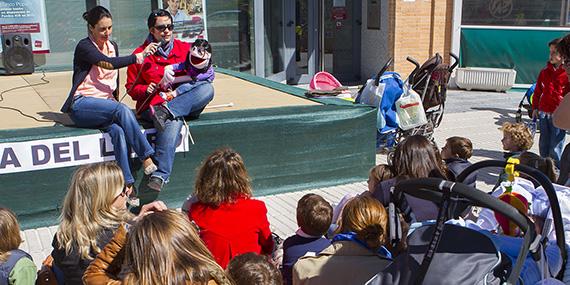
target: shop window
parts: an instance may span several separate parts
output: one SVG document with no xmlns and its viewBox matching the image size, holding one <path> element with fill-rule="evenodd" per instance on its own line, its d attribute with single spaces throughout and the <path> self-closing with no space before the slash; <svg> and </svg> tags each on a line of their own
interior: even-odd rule
<svg viewBox="0 0 570 285">
<path fill-rule="evenodd" d="M 206 24 L 208 39 L 212 46 L 214 62 L 218 66 L 250 73 L 254 74 L 254 35 L 253 12 L 253 0 L 208 0 L 206 3 Z"/>
<path fill-rule="evenodd" d="M 563 26 L 567 25 L 566 16 L 563 11 L 567 10 L 567 0 L 544 0 L 540 1 L 534 0 L 464 0 L 462 6 L 462 25 L 483 25 L 506 26 L 540 26 L 548 27 Z"/>
</svg>

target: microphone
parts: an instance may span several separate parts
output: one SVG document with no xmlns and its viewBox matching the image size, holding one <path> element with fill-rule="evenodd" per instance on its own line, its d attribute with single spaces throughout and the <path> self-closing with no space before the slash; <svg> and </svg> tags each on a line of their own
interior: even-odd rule
<svg viewBox="0 0 570 285">
<path fill-rule="evenodd" d="M 164 48 L 167 44 L 167 42 L 163 39 L 161 39 L 158 44 L 157 49 L 155 52 L 155 54 L 157 53 L 159 48 Z"/>
</svg>

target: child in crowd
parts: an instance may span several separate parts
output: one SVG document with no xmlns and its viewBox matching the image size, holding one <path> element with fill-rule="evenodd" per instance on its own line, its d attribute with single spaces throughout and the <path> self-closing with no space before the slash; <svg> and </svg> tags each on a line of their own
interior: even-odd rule
<svg viewBox="0 0 570 285">
<path fill-rule="evenodd" d="M 370 170 L 368 180 L 367 179 L 368 187 L 368 191 L 372 193 L 373 193 L 379 183 L 390 179 L 394 177 L 393 173 L 389 165 L 385 164 L 379 164 L 374 167 Z"/>
<path fill-rule="evenodd" d="M 159 84 L 161 89 L 169 91 L 159 92 L 159 96 L 155 96 L 150 103 L 150 109 L 153 116 L 153 121 L 158 128 L 163 128 L 165 119 L 171 117 L 177 117 L 178 114 L 169 109 L 167 103 L 177 97 L 182 96 L 197 86 L 206 82 L 212 83 L 215 77 L 215 73 L 211 61 L 212 48 L 208 41 L 203 39 L 197 39 L 193 44 L 184 62 L 166 66 L 164 72 L 164 76 Z M 174 82 L 174 73 L 186 71 L 186 77 L 182 77 L 177 81 L 189 81 L 178 86 L 175 90 L 170 90 Z M 195 114 L 199 114 L 202 110 L 185 110 L 184 116 Z M 196 104 L 202 107 L 203 104 Z"/>
<path fill-rule="evenodd" d="M 252 284 L 261 285 L 283 285 L 283 279 L 278 269 L 268 260 L 267 256 L 260 255 L 250 252 L 234 257 L 229 263 L 226 271 L 228 276 L 231 278 L 235 285 L 248 285 Z"/>
<path fill-rule="evenodd" d="M 343 211 L 340 226 L 330 246 L 322 250 L 317 256 L 303 256 L 294 266 L 292 276 L 294 284 L 299 285 L 322 284 L 363 284 L 391 263 L 392 254 L 384 247 L 387 243 L 389 235 L 388 220 L 388 214 L 383 206 L 375 199 L 367 195 L 359 195 L 348 202 Z"/>
<path fill-rule="evenodd" d="M 332 222 L 333 210 L 330 204 L 320 196 L 316 194 L 306 194 L 298 201 L 297 210 L 297 223 L 299 227 L 295 235 L 289 237 L 284 241 L 283 248 L 284 252 L 282 273 L 284 278 L 285 284 L 292 284 L 292 268 L 299 258 L 307 254 L 316 255 L 331 244 L 330 240 L 323 237 L 329 228 Z"/>
<path fill-rule="evenodd" d="M 503 137 L 501 141 L 503 145 L 503 149 L 507 151 L 504 155 L 505 159 L 512 157 L 518 157 L 523 152 L 528 150 L 532 147 L 533 143 L 533 139 L 532 135 L 530 131 L 526 125 L 522 123 L 513 123 L 507 122 L 502 125 L 501 129 L 503 132 Z"/>
<path fill-rule="evenodd" d="M 505 160 L 507 160 L 512 157 L 517 158 L 523 153 L 527 151 L 532 147 L 533 143 L 533 137 L 530 130 L 525 124 L 521 123 L 515 123 L 505 122 L 500 129 L 503 131 L 503 137 L 501 141 L 503 145 L 503 149 L 505 150 L 504 156 Z M 503 169 L 500 175 L 498 180 L 493 189 L 499 187 L 502 182 L 506 181 L 507 177 Z"/>
<path fill-rule="evenodd" d="M 386 181 L 393 178 L 394 175 L 389 165 L 385 164 L 380 164 L 370 169 L 368 178 L 367 182 L 368 188 L 368 193 L 374 193 L 379 186 L 381 182 Z M 338 224 L 341 213 L 343 208 L 346 203 L 358 194 L 354 194 L 350 193 L 345 195 L 338 204 L 334 206 L 333 213 L 332 225 L 328 232 L 331 237 Z"/>
<path fill-rule="evenodd" d="M 6 208 L 0 208 L 0 232 L 2 236 L 0 240 L 0 284 L 34 284 L 36 279 L 37 269 L 29 254 L 19 249 L 18 248 L 22 242 L 19 225 L 15 214 L 10 210 Z"/>
<path fill-rule="evenodd" d="M 472 165 L 468 160 L 472 156 L 473 150 L 472 142 L 467 138 L 455 136 L 446 139 L 446 143 L 441 152 L 442 159 L 445 161 L 448 171 L 452 176 L 451 178 L 455 180 L 463 170 Z M 463 182 L 464 183 L 471 186 L 475 186 L 475 183 L 477 178 L 477 174 L 475 173 L 466 178 Z"/>
<path fill-rule="evenodd" d="M 219 265 L 225 268 L 233 257 L 248 252 L 254 252 L 259 254 L 270 255 L 275 247 L 267 215 L 267 208 L 263 201 L 254 199 L 250 179 L 243 160 L 240 154 L 230 148 L 220 148 L 211 153 L 203 162 L 196 177 L 193 195 L 197 198 L 189 207 L 188 213 L 190 220 L 193 220 L 200 229 L 200 236 L 212 254 Z"/>
<path fill-rule="evenodd" d="M 562 66 L 563 60 L 558 51 L 556 46 L 560 41 L 560 39 L 555 39 L 548 43 L 550 51 L 549 60 L 546 66 L 540 73 L 537 82 L 532 103 L 532 115 L 533 119 L 539 119 L 540 136 L 539 139 L 539 152 L 541 157 L 551 157 L 555 162 L 558 167 L 560 164 L 560 160 L 564 144 L 566 132 L 554 126 L 552 116 L 553 112 L 556 110 L 563 98 L 570 90 L 569 80 L 565 70 Z"/>
</svg>

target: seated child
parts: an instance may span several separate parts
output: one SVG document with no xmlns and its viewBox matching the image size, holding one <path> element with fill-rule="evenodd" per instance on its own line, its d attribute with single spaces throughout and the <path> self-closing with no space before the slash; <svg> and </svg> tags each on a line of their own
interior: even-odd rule
<svg viewBox="0 0 570 285">
<path fill-rule="evenodd" d="M 297 223 L 299 227 L 295 235 L 289 237 L 284 241 L 283 248 L 284 253 L 283 258 L 283 266 L 282 271 L 285 284 L 292 284 L 292 268 L 299 258 L 308 254 L 316 255 L 326 248 L 331 245 L 331 241 L 323 237 L 331 225 L 333 211 L 331 205 L 319 195 L 313 194 L 306 194 L 298 201 L 297 210 Z"/>
<path fill-rule="evenodd" d="M 463 170 L 472 165 L 468 160 L 472 156 L 473 150 L 472 142 L 467 138 L 454 136 L 446 139 L 446 145 L 442 148 L 441 155 L 451 175 L 454 175 L 451 178 L 455 180 Z M 466 178 L 464 182 L 466 184 L 474 187 L 477 179 L 477 175 L 478 174 L 474 173 Z"/>
<path fill-rule="evenodd" d="M 532 146 L 534 141 L 530 130 L 525 124 L 521 123 L 515 123 L 505 122 L 500 129 L 503 131 L 503 137 L 501 141 L 503 145 L 503 149 L 505 150 L 504 156 L 505 160 L 507 160 L 512 157 L 516 158 L 520 156 L 523 152 L 528 151 Z M 503 170 L 500 175 L 498 180 L 493 189 L 499 187 L 502 182 L 506 181 L 507 177 Z"/>
<path fill-rule="evenodd" d="M 215 73 L 212 65 L 211 58 L 212 48 L 208 41 L 203 39 L 197 39 L 193 44 L 189 52 L 185 61 L 165 67 L 164 76 L 159 84 L 161 89 L 169 91 L 159 92 L 159 96 L 155 96 L 151 99 L 150 108 L 155 126 L 162 129 L 164 128 L 164 122 L 165 118 L 185 116 L 195 114 L 199 114 L 205 106 L 205 104 L 197 104 L 201 106 L 192 106 L 191 110 L 186 110 L 181 114 L 177 114 L 170 109 L 167 103 L 179 96 L 184 96 L 191 90 L 204 82 L 212 83 L 215 77 Z M 175 90 L 170 90 L 174 82 L 174 73 L 182 71 L 186 71 L 188 82 L 179 85 Z"/>
<path fill-rule="evenodd" d="M 252 284 L 265 285 L 282 285 L 283 281 L 282 277 L 278 269 L 270 262 L 266 256 L 250 252 L 235 257 L 230 261 L 226 270 L 227 274 L 235 285 L 248 285 Z"/>
<path fill-rule="evenodd" d="M 501 141 L 503 145 L 503 149 L 507 152 L 504 154 L 504 158 L 507 159 L 511 157 L 518 157 L 522 153 L 528 150 L 532 147 L 534 141 L 531 132 L 525 124 L 521 123 L 513 123 L 507 122 L 502 125 L 501 129 L 503 132 L 503 137 Z"/>
<path fill-rule="evenodd" d="M 385 164 L 380 164 L 370 169 L 368 178 L 367 182 L 368 188 L 368 192 L 374 193 L 377 188 L 381 182 L 388 180 L 394 177 L 393 173 L 389 165 Z M 329 231 L 332 234 L 336 228 L 339 219 L 344 205 L 351 199 L 358 195 L 350 193 L 343 197 L 339 203 L 333 207 L 333 217 L 332 221 L 333 225 Z"/>
<path fill-rule="evenodd" d="M 15 214 L 10 210 L 6 208 L 0 208 L 0 233 L 2 233 L 2 237 L 0 240 L 0 277 L 5 280 L 0 280 L 0 284 L 34 284 L 36 279 L 37 269 L 29 254 L 19 249 L 18 248 L 22 242 L 19 225 Z"/>
</svg>

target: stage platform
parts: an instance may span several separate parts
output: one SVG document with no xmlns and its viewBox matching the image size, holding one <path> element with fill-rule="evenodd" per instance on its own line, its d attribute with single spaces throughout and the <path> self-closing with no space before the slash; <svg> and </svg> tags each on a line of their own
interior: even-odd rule
<svg viewBox="0 0 570 285">
<path fill-rule="evenodd" d="M 201 162 L 212 150 L 222 146 L 232 147 L 242 154 L 251 177 L 255 196 L 261 196 L 343 184 L 365 180 L 369 169 L 375 162 L 375 129 L 376 111 L 369 107 L 357 105 L 338 99 L 308 99 L 304 97 L 304 90 L 250 75 L 217 68 L 214 101 L 199 119 L 188 121 L 195 144 L 183 143 L 179 146 L 170 183 L 158 195 L 145 187 L 146 183 L 139 165 L 134 164 L 140 196 L 146 201 L 161 199 L 173 208 L 179 207 L 193 188 L 195 173 Z M 72 173 L 77 165 L 113 159 L 112 148 L 107 136 L 96 130 L 81 129 L 48 122 L 36 122 L 12 110 L 0 109 L 0 204 L 15 210 L 24 229 L 54 225 Z M 11 107 L 42 120 L 54 120 L 70 126 L 70 119 L 58 111 L 71 86 L 71 72 L 45 73 L 50 83 L 4 92 L 0 107 Z M 0 92 L 17 87 L 41 83 L 42 73 L 32 75 L 0 77 Z M 124 94 L 125 70 L 121 74 L 121 93 Z M 146 128 L 147 137 L 152 141 L 154 130 Z M 122 101 L 131 106 L 135 106 L 128 96 Z"/>
</svg>

